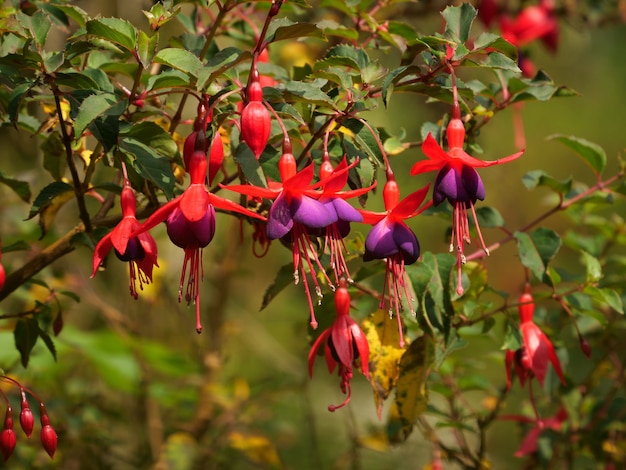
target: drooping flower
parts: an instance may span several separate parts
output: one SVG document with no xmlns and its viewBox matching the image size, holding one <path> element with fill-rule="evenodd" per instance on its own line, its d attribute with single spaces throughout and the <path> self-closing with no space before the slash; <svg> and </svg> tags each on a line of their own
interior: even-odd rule
<svg viewBox="0 0 626 470">
<path fill-rule="evenodd" d="M 534 425 L 527 433 L 520 446 L 515 453 L 515 457 L 523 457 L 527 455 L 535 453 L 538 449 L 538 441 L 542 433 L 546 430 L 560 431 L 564 422 L 566 422 L 569 416 L 565 408 L 561 407 L 555 415 L 547 418 L 539 418 L 533 419 L 529 417 L 521 415 L 502 415 L 499 419 L 524 423 L 533 423 Z"/>
<path fill-rule="evenodd" d="M 558 357 L 551 342 L 539 327 L 533 321 L 535 306 L 532 296 L 527 285 L 526 291 L 520 296 L 518 309 L 521 323 L 520 327 L 523 343 L 523 347 L 514 352 L 507 351 L 505 360 L 507 375 L 507 384 L 510 388 L 511 369 L 513 364 L 522 387 L 527 378 L 536 377 L 542 387 L 547 373 L 548 362 L 551 362 L 557 375 L 565 386 L 566 383 Z"/>
<path fill-rule="evenodd" d="M 322 194 L 323 181 L 312 183 L 314 176 L 314 164 L 309 165 L 298 172 L 290 141 L 286 138 L 283 145 L 283 153 L 278 164 L 282 183 L 270 182 L 268 188 L 245 185 L 224 186 L 224 188 L 249 196 L 275 200 L 269 211 L 266 229 L 267 239 L 271 240 L 288 237 L 291 243 L 294 268 L 294 281 L 296 285 L 302 280 L 309 305 L 312 327 L 317 328 L 312 298 L 307 279 L 307 270 L 311 273 L 318 302 L 322 297 L 322 291 L 315 272 L 315 266 L 324 274 L 327 283 L 332 287 L 332 282 L 327 276 L 318 256 L 316 248 L 309 236 L 309 230 L 322 229 L 337 221 L 337 213 L 329 209 L 318 200 Z"/>
<path fill-rule="evenodd" d="M 429 185 L 410 194 L 400 201 L 400 192 L 393 173 L 389 171 L 387 175 L 387 181 L 383 190 L 383 198 L 386 212 L 378 213 L 362 210 L 363 222 L 374 226 L 366 237 L 365 246 L 364 261 L 376 259 L 386 260 L 385 284 L 380 304 L 381 309 L 387 308 L 386 301 L 388 297 L 388 308 L 390 314 L 396 313 L 401 340 L 399 345 L 404 346 L 400 313 L 402 309 L 402 296 L 410 308 L 412 300 L 407 283 L 405 266 L 415 263 L 420 255 L 420 247 L 418 239 L 411 229 L 406 225 L 405 220 L 414 217 L 430 206 L 430 202 L 422 206 L 429 189 Z"/>
<path fill-rule="evenodd" d="M 215 233 L 215 207 L 263 220 L 263 217 L 228 200 L 217 196 L 208 191 L 205 185 L 207 174 L 207 156 L 205 150 L 195 150 L 189 158 L 190 185 L 181 195 L 163 205 L 148 218 L 140 228 L 140 232 L 146 232 L 162 222 L 166 222 L 168 235 L 174 244 L 184 249 L 185 253 L 179 288 L 179 303 L 183 298 L 183 288 L 186 278 L 186 285 L 184 297 L 188 304 L 194 303 L 196 308 L 196 331 L 201 334 L 202 328 L 200 317 L 200 296 L 199 283 L 203 276 L 202 257 L 202 249 L 210 243 Z M 202 142 L 199 145 L 200 149 L 204 148 Z"/>
<path fill-rule="evenodd" d="M 461 267 L 466 261 L 464 250 L 464 243 L 471 243 L 468 216 L 468 210 L 471 211 L 482 248 L 488 254 L 478 223 L 474 206 L 477 200 L 485 200 L 485 187 L 476 169 L 509 162 L 518 158 L 523 154 L 523 150 L 501 159 L 493 161 L 485 161 L 474 158 L 464 151 L 465 129 L 460 117 L 460 111 L 457 104 L 453 107 L 452 118 L 447 127 L 448 152 L 444 151 L 429 132 L 422 146 L 422 150 L 428 159 L 420 161 L 413 165 L 410 172 L 413 175 L 434 171 L 438 171 L 433 189 L 433 204 L 437 206 L 447 199 L 453 208 L 452 233 L 450 248 L 451 253 L 456 247 L 458 263 L 458 272 L 457 293 L 462 296 L 463 290 L 461 282 Z"/>
<path fill-rule="evenodd" d="M 554 4 L 553 0 L 541 0 L 538 5 L 530 5 L 522 9 L 513 19 L 503 14 L 500 18 L 500 26 L 502 37 L 514 45 L 519 47 L 523 47 L 536 40 L 541 40 L 544 44 L 551 52 L 555 52 L 557 48 L 559 31 L 558 24 L 554 11 Z"/>
<path fill-rule="evenodd" d="M 341 379 L 340 386 L 343 393 L 347 395 L 346 399 L 339 405 L 329 405 L 328 409 L 332 412 L 346 405 L 351 400 L 351 380 L 353 376 L 353 367 L 360 371 L 369 381 L 369 346 L 366 336 L 359 326 L 350 316 L 350 297 L 347 287 L 347 282 L 345 278 L 341 278 L 335 293 L 336 318 L 332 325 L 321 334 L 313 344 L 308 356 L 308 363 L 309 373 L 312 379 L 315 359 L 318 351 L 324 342 L 324 354 L 327 366 L 330 374 L 338 365 L 338 374 Z"/>
<path fill-rule="evenodd" d="M 324 228 L 324 251 L 330 254 L 330 264 L 335 276 L 335 281 L 339 282 L 340 277 L 347 276 L 348 281 L 352 281 L 344 255 L 346 250 L 344 239 L 350 232 L 350 222 L 363 222 L 363 217 L 360 212 L 347 203 L 345 199 L 359 196 L 365 194 L 376 186 L 376 182 L 371 186 L 355 190 L 343 191 L 348 179 L 348 165 L 345 157 L 334 170 L 327 153 L 325 153 L 320 169 L 319 175 L 321 180 L 325 181 L 319 201 L 324 204 L 329 212 L 335 212 L 337 220 Z"/>
<path fill-rule="evenodd" d="M 138 298 L 137 283 L 139 284 L 139 289 L 143 291 L 143 285 L 152 283 L 153 266 L 158 266 L 157 259 L 157 244 L 149 233 L 141 233 L 135 234 L 141 225 L 136 216 L 136 198 L 128 180 L 125 179 L 120 198 L 120 203 L 122 211 L 122 221 L 100 240 L 95 248 L 92 263 L 92 272 L 91 279 L 95 276 L 100 265 L 112 248 L 118 258 L 129 263 L 130 283 L 130 293 L 136 299 Z"/>
</svg>

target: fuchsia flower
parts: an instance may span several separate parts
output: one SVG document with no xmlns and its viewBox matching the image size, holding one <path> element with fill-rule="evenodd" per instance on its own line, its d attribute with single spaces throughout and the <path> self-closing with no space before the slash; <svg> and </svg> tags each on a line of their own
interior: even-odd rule
<svg viewBox="0 0 626 470">
<path fill-rule="evenodd" d="M 506 353 L 505 362 L 507 377 L 507 387 L 510 388 L 512 370 L 513 366 L 522 386 L 528 378 L 536 377 L 542 387 L 547 372 L 548 362 L 551 362 L 559 378 L 564 385 L 566 384 L 560 362 L 550 341 L 533 320 L 535 306 L 531 295 L 527 288 L 526 292 L 519 297 L 519 314 L 521 322 L 520 329 L 523 341 L 523 347 L 514 352 L 509 350 Z"/>
<path fill-rule="evenodd" d="M 504 14 L 500 18 L 500 26 L 502 37 L 514 45 L 520 47 L 522 47 L 536 40 L 541 40 L 544 44 L 551 52 L 555 52 L 557 48 L 559 31 L 557 19 L 554 14 L 554 4 L 553 0 L 541 0 L 539 5 L 530 5 L 521 10 L 516 17 L 512 19 Z"/>
<path fill-rule="evenodd" d="M 313 344 L 308 356 L 308 363 L 309 373 L 312 379 L 313 373 L 313 368 L 317 352 L 325 341 L 324 352 L 327 366 L 330 374 L 338 366 L 338 374 L 341 379 L 340 386 L 343 393 L 348 395 L 340 405 L 329 405 L 328 409 L 332 412 L 346 405 L 351 400 L 351 380 L 353 376 L 353 368 L 361 369 L 361 373 L 369 380 L 369 346 L 366 336 L 359 326 L 349 315 L 350 305 L 350 297 L 347 287 L 347 282 L 345 278 L 341 278 L 335 293 L 336 318 L 332 325 L 319 336 Z"/>
<path fill-rule="evenodd" d="M 316 247 L 311 241 L 309 233 L 324 229 L 341 219 L 349 221 L 353 217 L 353 213 L 343 199 L 364 193 L 371 188 L 342 192 L 336 191 L 345 185 L 345 176 L 350 167 L 344 163 L 327 178 L 314 183 L 314 163 L 297 172 L 296 162 L 292 152 L 290 140 L 286 139 L 283 146 L 283 153 L 278 164 L 282 183 L 270 182 L 268 188 L 257 187 L 249 185 L 241 185 L 225 186 L 225 188 L 245 195 L 275 200 L 269 211 L 266 229 L 267 239 L 272 240 L 289 236 L 291 242 L 294 268 L 294 280 L 297 285 L 302 278 L 309 305 L 312 328 L 317 327 L 312 299 L 308 284 L 306 273 L 311 273 L 318 302 L 322 299 L 322 291 L 315 272 L 315 265 L 322 272 L 329 287 L 333 285 L 319 259 Z M 325 194 L 326 200 L 321 199 Z M 319 187 L 326 187 L 325 191 Z"/>
<path fill-rule="evenodd" d="M 324 251 L 330 253 L 330 264 L 335 276 L 335 281 L 339 282 L 340 277 L 346 276 L 350 283 L 351 278 L 344 255 L 346 248 L 343 239 L 350 233 L 350 222 L 362 222 L 363 218 L 360 212 L 345 201 L 346 198 L 357 197 L 368 192 L 376 186 L 376 182 L 370 187 L 349 191 L 342 191 L 348 180 L 348 167 L 345 157 L 334 170 L 327 153 L 325 153 L 319 172 L 320 179 L 324 181 L 322 194 L 319 200 L 325 206 L 328 211 L 336 213 L 336 221 L 330 224 L 324 228 Z"/>
<path fill-rule="evenodd" d="M 183 286 L 186 278 L 187 283 L 184 297 L 189 305 L 192 301 L 196 307 L 196 330 L 199 334 L 202 330 L 200 318 L 200 301 L 199 282 L 203 276 L 202 259 L 202 249 L 210 243 L 215 233 L 215 207 L 263 220 L 263 217 L 236 204 L 226 199 L 221 198 L 208 191 L 205 185 L 208 164 L 204 139 L 204 133 L 199 133 L 196 142 L 196 150 L 189 156 L 188 171 L 190 175 L 190 185 L 182 194 L 161 207 L 150 216 L 140 228 L 140 232 L 146 232 L 162 222 L 166 222 L 168 235 L 174 244 L 184 249 L 185 253 L 179 288 L 179 303 L 183 297 Z"/>
<path fill-rule="evenodd" d="M 429 189 L 429 185 L 406 196 L 403 200 L 399 201 L 400 194 L 399 189 L 392 172 L 388 170 L 386 183 L 383 190 L 383 198 L 386 211 L 382 213 L 378 213 L 361 210 L 364 223 L 372 224 L 373 228 L 368 235 L 365 242 L 364 260 L 382 259 L 386 261 L 385 285 L 379 308 L 385 308 L 385 298 L 389 297 L 389 312 L 396 314 L 401 339 L 400 346 L 404 345 L 401 319 L 399 314 L 402 309 L 402 295 L 409 306 L 412 300 L 406 285 L 405 265 L 415 264 L 420 255 L 420 246 L 417 238 L 411 229 L 406 225 L 405 220 L 414 217 L 430 206 L 430 202 L 422 206 Z"/>
<path fill-rule="evenodd" d="M 128 180 L 125 179 L 120 198 L 120 203 L 123 217 L 119 224 L 100 240 L 95 248 L 92 262 L 93 268 L 91 278 L 95 277 L 99 266 L 112 248 L 118 258 L 129 263 L 130 281 L 130 293 L 136 299 L 138 298 L 137 285 L 138 281 L 140 290 L 144 290 L 142 285 L 152 283 L 153 266 L 158 266 L 157 259 L 157 246 L 151 235 L 147 233 L 136 233 L 142 224 L 136 219 L 136 198 Z"/>
<path fill-rule="evenodd" d="M 495 161 L 482 161 L 471 156 L 463 150 L 465 131 L 463 123 L 460 119 L 460 110 L 456 104 L 453 108 L 452 117 L 447 127 L 448 152 L 444 151 L 430 133 L 425 140 L 422 146 L 422 150 L 428 159 L 415 163 L 410 172 L 413 175 L 434 171 L 438 171 L 433 189 L 433 204 L 437 206 L 447 199 L 453 208 L 452 232 L 450 251 L 457 250 L 458 266 L 458 274 L 457 293 L 462 296 L 463 290 L 461 283 L 461 267 L 466 261 L 464 253 L 464 243 L 471 243 L 468 216 L 468 209 L 471 210 L 481 245 L 488 256 L 489 252 L 486 247 L 478 224 L 474 205 L 476 201 L 485 199 L 485 190 L 484 185 L 476 169 L 506 163 L 521 157 L 523 150 L 511 155 Z"/>
<path fill-rule="evenodd" d="M 535 453 L 538 449 L 538 441 L 542 433 L 546 430 L 560 431 L 563 423 L 567 421 L 568 415 L 564 407 L 561 407 L 555 415 L 544 419 L 539 418 L 534 419 L 521 415 L 505 415 L 500 417 L 500 419 L 525 423 L 534 423 L 535 425 L 527 433 L 518 449 L 514 455 L 517 457 L 523 457 L 527 455 Z"/>
</svg>

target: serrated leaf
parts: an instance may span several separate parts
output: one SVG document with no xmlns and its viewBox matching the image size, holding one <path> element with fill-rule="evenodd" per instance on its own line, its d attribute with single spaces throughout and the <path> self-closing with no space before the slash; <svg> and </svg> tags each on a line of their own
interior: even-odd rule
<svg viewBox="0 0 626 470">
<path fill-rule="evenodd" d="M 235 47 L 228 47 L 214 54 L 209 60 L 206 66 L 203 67 L 198 73 L 198 79 L 197 88 L 202 89 L 204 88 L 218 77 L 223 74 L 229 69 L 242 62 L 253 58 L 249 51 L 242 51 Z"/>
<path fill-rule="evenodd" d="M 137 37 L 137 31 L 133 25 L 128 21 L 120 18 L 100 18 L 91 20 L 86 23 L 86 30 L 87 34 L 95 36 L 121 46 L 129 51 L 134 51 Z"/>
<path fill-rule="evenodd" d="M 22 367 L 27 367 L 32 349 L 36 343 L 39 335 L 39 329 L 38 322 L 32 318 L 21 318 L 16 321 L 14 332 L 14 337 L 16 349 L 20 352 Z"/>
<path fill-rule="evenodd" d="M 368 341 L 370 352 L 369 361 L 370 381 L 373 388 L 374 398 L 379 419 L 381 418 L 384 401 L 389 397 L 398 377 L 400 360 L 406 349 L 400 347 L 400 335 L 398 329 L 397 321 L 389 316 L 388 312 L 381 309 L 373 313 L 361 325 Z"/>
<path fill-rule="evenodd" d="M 50 18 L 43 10 L 39 10 L 30 17 L 30 29 L 32 33 L 39 50 L 44 48 L 51 25 Z"/>
<path fill-rule="evenodd" d="M 0 183 L 4 184 L 13 190 L 24 202 L 29 203 L 31 196 L 30 186 L 27 182 L 18 180 L 4 176 L 0 171 Z"/>
<path fill-rule="evenodd" d="M 175 178 L 172 171 L 170 160 L 157 154 L 149 147 L 135 138 L 125 137 L 120 140 L 119 148 L 127 157 L 126 162 L 142 177 L 150 181 L 163 190 L 168 199 L 173 198 L 173 191 L 175 183 Z"/>
<path fill-rule="evenodd" d="M 274 298 L 287 286 L 294 283 L 294 268 L 292 263 L 284 265 L 279 269 L 273 283 L 268 288 L 264 294 L 260 310 L 265 309 Z"/>
<path fill-rule="evenodd" d="M 177 70 L 167 70 L 156 75 L 150 76 L 146 84 L 146 90 L 157 90 L 166 88 L 187 87 L 190 85 L 190 80 L 189 76 Z"/>
<path fill-rule="evenodd" d="M 505 70 L 513 72 L 521 72 L 516 61 L 499 52 L 491 52 L 484 61 L 479 62 L 480 66 L 487 67 L 494 69 L 498 69 Z"/>
<path fill-rule="evenodd" d="M 337 105 L 327 94 L 322 91 L 322 87 L 327 83 L 326 80 L 316 80 L 312 82 L 308 82 L 290 81 L 285 83 L 284 88 L 284 96 L 286 101 L 296 101 L 330 107 L 335 110 L 337 110 Z"/>
<path fill-rule="evenodd" d="M 518 57 L 518 48 L 498 35 L 487 32 L 482 32 L 474 42 L 474 47 L 473 52 L 486 49 L 495 50 L 499 51 L 512 60 L 517 61 Z"/>
<path fill-rule="evenodd" d="M 597 301 L 601 306 L 609 306 L 610 308 L 623 315 L 624 314 L 623 303 L 621 297 L 614 289 L 608 288 L 599 288 L 588 284 L 583 291 L 584 293 L 589 295 Z"/>
<path fill-rule="evenodd" d="M 400 438 L 403 442 L 411 433 L 418 417 L 425 412 L 428 404 L 428 391 L 426 386 L 432 355 L 432 340 L 428 335 L 423 335 L 412 342 L 400 360 L 400 373 L 396 383 L 396 392 L 395 405 L 402 425 Z"/>
<path fill-rule="evenodd" d="M 267 182 L 261 166 L 250 148 L 245 143 L 241 143 L 237 148 L 234 156 L 232 157 L 242 170 L 248 182 L 254 186 L 263 187 L 267 188 Z"/>
<path fill-rule="evenodd" d="M 83 100 L 76 116 L 74 124 L 75 135 L 79 137 L 92 122 L 101 116 L 110 115 L 120 115 L 127 108 L 127 100 L 119 100 L 114 94 L 108 93 L 97 93 L 89 96 Z"/>
<path fill-rule="evenodd" d="M 184 49 L 176 48 L 166 48 L 159 51 L 154 58 L 154 62 L 163 64 L 175 69 L 179 70 L 193 77 L 197 77 L 199 72 L 203 65 L 199 58 L 191 52 Z"/>
<path fill-rule="evenodd" d="M 148 36 L 145 32 L 140 30 L 138 34 L 136 49 L 137 55 L 142 66 L 145 69 L 149 67 L 155 54 L 158 43 L 159 36 L 157 32 L 151 36 Z"/>
<path fill-rule="evenodd" d="M 471 26 L 477 14 L 477 10 L 469 3 L 463 3 L 459 6 L 448 6 L 441 14 L 446 23 L 444 34 L 445 37 L 451 39 L 455 42 L 460 43 L 465 43 L 469 38 Z"/>
<path fill-rule="evenodd" d="M 532 272 L 538 280 L 543 281 L 546 267 L 530 235 L 522 232 L 515 232 L 514 235 L 517 241 L 518 251 L 522 264 Z"/>
<path fill-rule="evenodd" d="M 378 143 L 379 136 L 376 128 L 371 128 L 376 132 L 376 136 L 374 136 L 368 127 L 364 123 L 357 119 L 350 118 L 342 122 L 342 127 L 339 128 L 340 132 L 343 132 L 344 136 L 354 141 L 359 149 L 366 153 L 368 157 L 373 159 L 379 166 L 384 166 L 383 158 Z"/>
<path fill-rule="evenodd" d="M 556 140 L 564 144 L 575 152 L 588 164 L 594 169 L 597 174 L 602 173 L 607 163 L 607 156 L 603 148 L 596 144 L 584 139 L 572 136 L 568 136 L 560 134 L 555 134 L 548 137 L 547 140 Z"/>
</svg>

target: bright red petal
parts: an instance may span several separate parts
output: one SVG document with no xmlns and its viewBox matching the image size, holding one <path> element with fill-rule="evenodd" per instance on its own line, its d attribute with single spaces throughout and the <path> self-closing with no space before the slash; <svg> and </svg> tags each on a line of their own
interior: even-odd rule
<svg viewBox="0 0 626 470">
<path fill-rule="evenodd" d="M 412 193 L 407 196 L 396 205 L 390 213 L 395 217 L 406 219 L 417 215 L 421 212 L 426 209 L 427 206 L 422 207 L 421 210 L 418 210 L 422 204 L 429 190 L 430 185 L 429 184 L 419 190 Z"/>
<path fill-rule="evenodd" d="M 290 190 L 295 191 L 299 191 L 309 187 L 312 180 L 314 176 L 314 165 L 312 162 L 311 164 L 299 171 L 295 175 L 283 182 L 283 187 Z"/>
<path fill-rule="evenodd" d="M 167 219 L 171 212 L 179 205 L 181 197 L 180 196 L 165 204 L 158 209 L 139 227 L 131 236 L 136 236 L 141 233 L 145 233 L 158 225 Z"/>
<path fill-rule="evenodd" d="M 112 249 L 111 232 L 102 238 L 95 247 L 92 262 L 92 270 L 91 279 L 96 275 L 98 269 L 101 264 L 103 259 L 107 256 L 108 252 Z"/>
<path fill-rule="evenodd" d="M 254 197 L 259 197 L 269 199 L 275 199 L 279 195 L 282 190 L 282 186 L 280 185 L 276 188 L 271 189 L 250 185 L 235 185 L 227 186 L 220 184 L 219 186 L 223 189 L 229 190 L 241 194 Z"/>
<path fill-rule="evenodd" d="M 312 346 L 309 352 L 308 359 L 308 368 L 311 379 L 313 375 L 313 368 L 315 360 L 316 355 L 319 348 L 323 341 L 328 337 L 330 333 L 330 329 L 327 329 L 318 337 Z"/>
<path fill-rule="evenodd" d="M 413 165 L 410 171 L 411 176 L 441 169 L 451 158 L 440 146 L 430 132 L 422 145 L 422 152 L 430 159 L 420 161 Z"/>
<path fill-rule="evenodd" d="M 210 201 L 209 193 L 204 185 L 193 184 L 186 189 L 181 198 L 180 205 L 180 210 L 187 221 L 192 222 L 196 222 L 205 217 Z"/>
<path fill-rule="evenodd" d="M 363 217 L 363 223 L 367 224 L 374 225 L 381 221 L 384 218 L 388 216 L 388 213 L 377 213 L 370 211 L 363 210 L 359 210 L 359 211 Z"/>
<path fill-rule="evenodd" d="M 451 155 L 455 158 L 461 160 L 465 164 L 474 168 L 482 168 L 492 166 L 509 162 L 514 160 L 520 157 L 524 152 L 524 150 L 500 159 L 492 161 L 486 161 L 477 159 L 471 156 L 461 149 L 454 149 L 454 151 L 451 151 Z"/>
<path fill-rule="evenodd" d="M 259 214 L 255 212 L 249 210 L 229 200 L 215 195 L 211 193 L 208 193 L 210 197 L 210 203 L 217 208 L 238 213 L 261 220 L 266 221 L 267 219 Z"/>
<path fill-rule="evenodd" d="M 118 252 L 122 254 L 126 252 L 127 247 L 130 235 L 138 229 L 140 225 L 136 218 L 128 216 L 130 217 L 124 217 L 116 227 L 111 231 L 111 241 L 113 246 Z"/>
</svg>

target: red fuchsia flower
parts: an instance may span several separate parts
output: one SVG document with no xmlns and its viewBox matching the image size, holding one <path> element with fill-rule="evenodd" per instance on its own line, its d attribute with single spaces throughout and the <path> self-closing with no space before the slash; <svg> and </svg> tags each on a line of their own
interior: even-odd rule
<svg viewBox="0 0 626 470">
<path fill-rule="evenodd" d="M 388 170 L 386 183 L 383 190 L 383 196 L 385 212 L 378 213 L 362 210 L 363 222 L 374 226 L 366 237 L 365 246 L 364 260 L 382 259 L 386 261 L 385 284 L 380 304 L 381 309 L 386 308 L 386 298 L 388 298 L 388 308 L 390 314 L 396 314 L 400 336 L 400 347 L 404 346 L 400 313 L 402 309 L 402 297 L 404 297 L 410 309 L 412 299 L 407 286 L 407 280 L 405 266 L 415 263 L 420 255 L 420 247 L 417 237 L 410 228 L 406 225 L 405 220 L 416 216 L 430 206 L 430 202 L 422 206 L 429 189 L 429 185 L 410 194 L 400 201 L 400 191 L 392 172 Z"/>
<path fill-rule="evenodd" d="M 28 438 L 30 438 L 33 430 L 34 424 L 34 417 L 25 393 L 23 389 L 21 391 L 21 403 L 20 420 L 20 424 L 24 432 Z"/>
<path fill-rule="evenodd" d="M 253 152 L 257 160 L 258 160 L 268 142 L 271 129 L 271 117 L 269 112 L 262 101 L 263 94 L 262 87 L 259 81 L 258 71 L 253 71 L 253 78 L 247 89 L 247 103 L 242 110 L 241 119 L 241 138 Z"/>
<path fill-rule="evenodd" d="M 527 286 L 527 291 L 522 294 L 519 299 L 519 314 L 521 322 L 520 329 L 523 341 L 523 347 L 515 352 L 507 351 L 505 360 L 507 375 L 507 384 L 509 388 L 512 364 L 523 387 L 526 379 L 535 376 L 542 387 L 547 372 L 548 362 L 551 362 L 559 378 L 564 385 L 566 384 L 560 362 L 550 341 L 533 320 L 535 304 Z"/>
<path fill-rule="evenodd" d="M 57 447 L 58 439 L 57 433 L 51 425 L 50 420 L 45 407 L 43 404 L 40 404 L 40 422 L 42 427 L 40 434 L 40 439 L 43 447 L 51 458 L 53 458 Z"/>
<path fill-rule="evenodd" d="M 561 407 L 557 413 L 551 417 L 543 419 L 540 418 L 534 419 L 521 415 L 505 415 L 500 417 L 500 419 L 525 423 L 534 423 L 534 425 L 527 433 L 518 449 L 515 453 L 515 457 L 523 457 L 537 452 L 538 448 L 538 441 L 541 435 L 544 431 L 549 429 L 557 432 L 561 430 L 563 423 L 567 421 L 568 415 L 564 407 Z"/>
<path fill-rule="evenodd" d="M 190 185 L 182 194 L 161 207 L 150 216 L 140 228 L 140 232 L 146 232 L 162 222 L 166 221 L 168 237 L 177 246 L 184 249 L 185 253 L 179 288 L 179 303 L 183 297 L 183 287 L 187 278 L 185 298 L 188 304 L 194 303 L 196 307 L 196 331 L 201 334 L 202 328 L 200 317 L 200 300 L 199 283 L 203 276 L 202 257 L 202 249 L 212 241 L 215 233 L 215 207 L 263 220 L 263 217 L 228 200 L 218 197 L 207 190 L 205 183 L 207 176 L 207 158 L 202 139 L 196 140 L 199 150 L 194 151 L 190 157 L 189 162 Z"/>
<path fill-rule="evenodd" d="M 157 246 L 151 235 L 147 233 L 135 234 L 142 224 L 136 219 L 136 198 L 128 180 L 125 179 L 120 198 L 120 203 L 123 217 L 119 224 L 100 240 L 94 250 L 93 260 L 92 264 L 93 268 L 91 278 L 95 276 L 100 265 L 112 248 L 118 258 L 129 263 L 130 283 L 130 292 L 134 299 L 138 299 L 137 282 L 141 291 L 144 284 L 151 284 L 153 267 L 158 266 L 157 259 Z"/>
<path fill-rule="evenodd" d="M 267 238 L 271 240 L 287 237 L 291 240 L 294 269 L 294 281 L 297 285 L 302 278 L 309 305 L 312 327 L 317 328 L 312 298 L 306 274 L 307 270 L 311 273 L 319 303 L 322 297 L 322 291 L 315 272 L 315 266 L 324 274 L 326 281 L 332 289 L 332 284 L 319 260 L 316 248 L 309 236 L 310 231 L 321 230 L 338 220 L 337 213 L 318 200 L 324 192 L 318 188 L 325 186 L 324 179 L 312 184 L 314 176 L 314 164 L 309 165 L 298 172 L 290 141 L 286 138 L 283 145 L 283 153 L 278 164 L 282 183 L 270 182 L 268 188 L 245 185 L 224 186 L 224 188 L 252 197 L 259 197 L 275 200 L 269 211 L 266 229 Z M 336 172 L 332 179 L 340 177 L 342 173 Z M 350 166 L 342 170 L 347 172 Z"/>
<path fill-rule="evenodd" d="M 334 170 L 327 153 L 325 152 L 319 173 L 320 179 L 325 181 L 322 194 L 319 200 L 329 212 L 335 212 L 337 220 L 324 228 L 324 252 L 328 252 L 330 256 L 330 264 L 335 276 L 335 281 L 339 282 L 340 277 L 346 276 L 350 283 L 351 278 L 344 255 L 346 248 L 343 239 L 350 233 L 350 222 L 363 222 L 363 217 L 360 212 L 347 203 L 345 199 L 359 196 L 365 194 L 376 186 L 376 181 L 372 186 L 355 190 L 343 191 L 348 179 L 348 165 L 345 157 Z"/>
<path fill-rule="evenodd" d="M 325 330 L 315 341 L 308 355 L 308 363 L 309 373 L 312 379 L 313 373 L 313 368 L 317 352 L 324 342 L 324 353 L 328 369 L 331 374 L 338 365 L 338 374 L 341 379 L 340 386 L 343 393 L 348 395 L 340 405 L 331 405 L 327 408 L 332 412 L 346 405 L 351 400 L 351 380 L 353 376 L 353 368 L 360 369 L 362 374 L 369 380 L 369 345 L 365 335 L 359 326 L 349 315 L 350 305 L 350 297 L 347 287 L 347 282 L 345 278 L 341 278 L 335 293 L 336 318 L 331 327 Z"/>
<path fill-rule="evenodd" d="M 551 52 L 555 52 L 557 48 L 559 31 L 557 19 L 554 14 L 554 4 L 553 0 L 541 0 L 539 5 L 530 5 L 521 10 L 519 14 L 513 19 L 505 15 L 500 17 L 500 26 L 502 37 L 514 45 L 519 47 L 523 47 L 536 40 L 541 40 L 544 44 Z"/>
<path fill-rule="evenodd" d="M 471 243 L 468 216 L 468 209 L 471 211 L 482 248 L 488 254 L 478 223 L 474 206 L 477 200 L 485 200 L 485 187 L 476 169 L 505 163 L 517 159 L 523 154 L 523 150 L 507 157 L 493 161 L 485 161 L 474 158 L 464 151 L 465 129 L 460 117 L 460 108 L 455 104 L 452 113 L 452 118 L 447 127 L 448 152 L 444 151 L 429 132 L 422 146 L 422 150 L 428 159 L 415 163 L 410 172 L 413 175 L 434 171 L 438 171 L 433 189 L 433 204 L 437 206 L 447 199 L 453 208 L 452 233 L 450 248 L 451 253 L 456 246 L 458 262 L 458 274 L 457 293 L 462 296 L 463 290 L 461 282 L 461 267 L 466 261 L 464 253 L 464 243 Z"/>
</svg>

